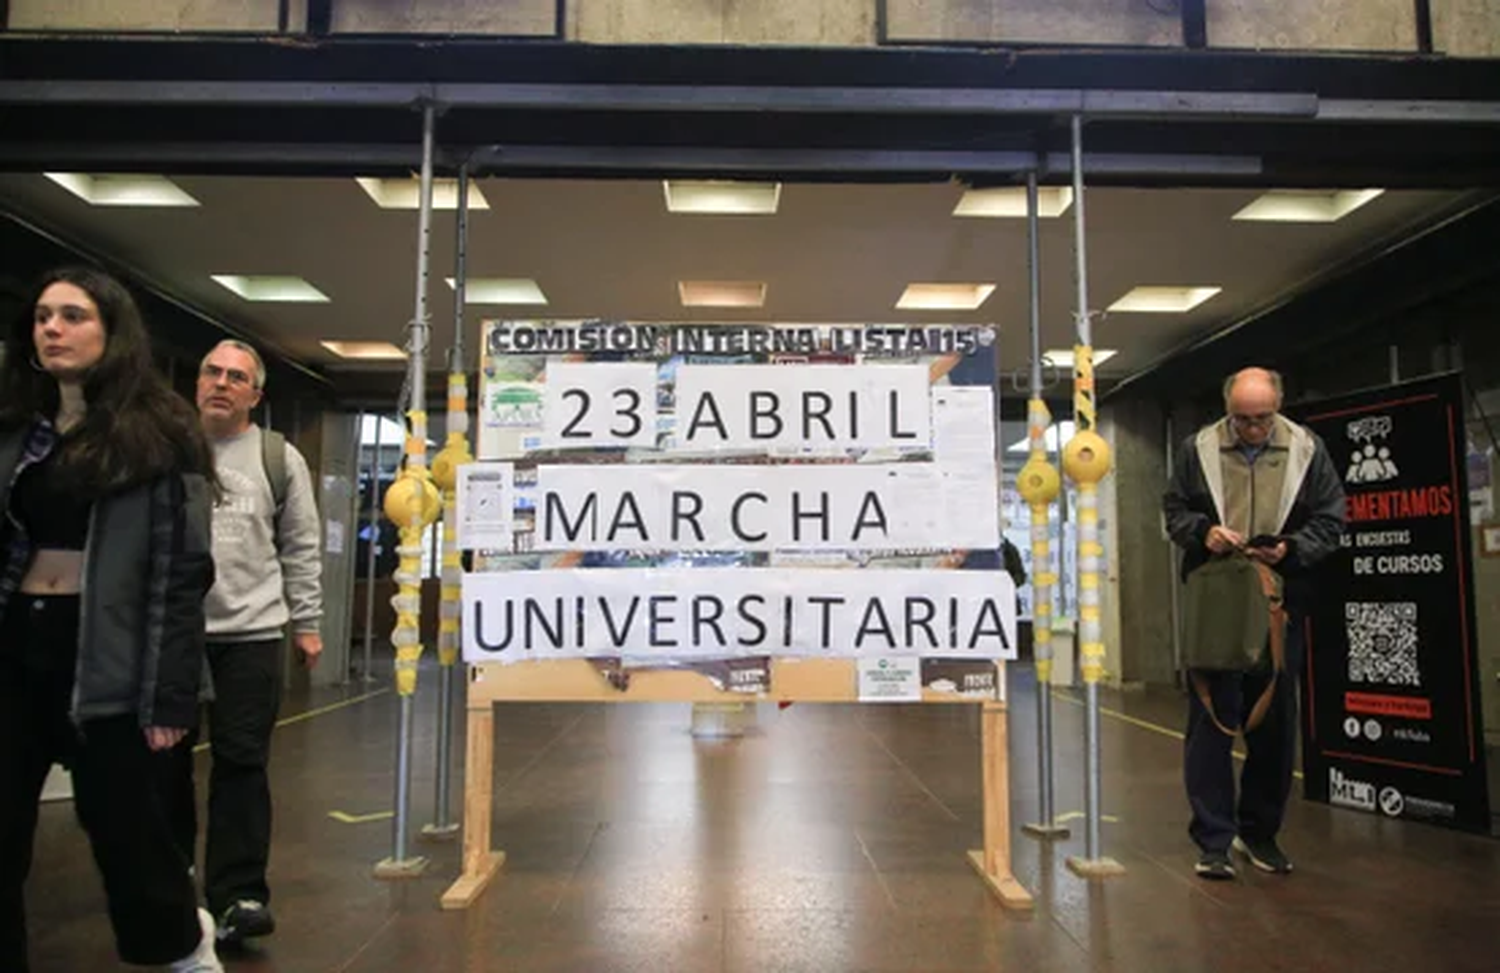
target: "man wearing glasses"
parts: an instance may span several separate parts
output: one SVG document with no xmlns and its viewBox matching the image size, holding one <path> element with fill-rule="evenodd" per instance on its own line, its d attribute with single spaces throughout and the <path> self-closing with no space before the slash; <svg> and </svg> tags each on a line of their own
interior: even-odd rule
<svg viewBox="0 0 1500 973">
<path fill-rule="evenodd" d="M 250 415 L 262 398 L 266 372 L 260 355 L 248 344 L 226 339 L 202 360 L 195 394 L 201 420 L 214 450 L 221 495 L 212 519 L 216 580 L 206 599 L 207 652 L 214 696 L 208 707 L 212 759 L 205 852 L 204 892 L 221 940 L 231 944 L 274 931 L 266 873 L 270 846 L 272 805 L 267 773 L 270 740 L 280 701 L 285 630 L 290 626 L 293 645 L 306 667 L 315 665 L 321 652 L 320 523 L 307 464 L 296 448 L 251 422 Z M 189 802 L 185 827 L 190 862 L 194 830 Z"/>
<path fill-rule="evenodd" d="M 1249 367 L 1231 376 L 1223 385 L 1227 417 L 1203 428 L 1181 445 L 1164 505 L 1169 534 L 1183 550 L 1183 578 L 1213 560 L 1238 554 L 1270 567 L 1280 576 L 1286 613 L 1285 670 L 1278 675 L 1270 665 L 1243 670 L 1194 671 L 1185 752 L 1185 782 L 1193 817 L 1188 831 L 1201 852 L 1195 872 L 1206 879 L 1233 879 L 1232 848 L 1266 873 L 1287 874 L 1293 866 L 1276 841 L 1291 788 L 1297 730 L 1296 676 L 1303 661 L 1303 620 L 1311 595 L 1308 572 L 1340 545 L 1345 509 L 1343 482 L 1325 446 L 1313 432 L 1281 416 L 1282 384 L 1277 372 Z M 1244 726 L 1247 752 L 1237 804 L 1232 758 L 1233 732 Z M 1269 706 L 1259 724 L 1249 728 L 1246 718 L 1266 690 Z"/>
</svg>

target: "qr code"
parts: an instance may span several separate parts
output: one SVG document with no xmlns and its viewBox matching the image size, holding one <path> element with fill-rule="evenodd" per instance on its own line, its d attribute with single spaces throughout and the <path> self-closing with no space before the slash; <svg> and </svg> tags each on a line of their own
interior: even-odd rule
<svg viewBox="0 0 1500 973">
<path fill-rule="evenodd" d="M 1348 677 L 1351 682 L 1372 683 L 1416 687 L 1421 685 L 1418 654 L 1417 604 L 1408 603 L 1349 603 L 1344 606 L 1348 647 Z"/>
</svg>

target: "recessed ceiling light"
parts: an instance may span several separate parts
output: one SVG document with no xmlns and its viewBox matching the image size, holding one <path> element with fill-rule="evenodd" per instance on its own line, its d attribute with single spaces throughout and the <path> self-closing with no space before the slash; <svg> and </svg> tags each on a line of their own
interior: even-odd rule
<svg viewBox="0 0 1500 973">
<path fill-rule="evenodd" d="M 982 306 L 997 286 L 993 284 L 959 284 L 913 283 L 908 285 L 895 306 L 899 309 L 930 310 L 975 310 Z"/>
<path fill-rule="evenodd" d="M 364 341 L 347 341 L 328 340 L 320 341 L 320 345 L 332 353 L 342 358 L 371 361 L 378 360 L 401 360 L 407 357 L 405 351 L 390 342 Z"/>
<path fill-rule="evenodd" d="M 1060 443 L 1065 443 L 1073 437 L 1076 431 L 1074 420 L 1063 420 L 1060 422 L 1049 426 L 1044 434 L 1044 441 L 1047 451 L 1054 453 L 1059 451 Z M 1030 449 L 1030 441 L 1029 436 L 1009 445 L 1006 451 L 1012 453 L 1028 453 Z"/>
<path fill-rule="evenodd" d="M 1336 221 L 1383 194 L 1383 189 L 1331 191 L 1311 190 L 1278 190 L 1263 194 L 1234 215 L 1233 220 L 1259 221 L 1330 223 Z"/>
<path fill-rule="evenodd" d="M 766 298 L 767 284 L 763 282 L 745 281 L 679 281 L 678 286 L 681 303 L 686 307 L 750 308 L 763 306 Z"/>
<path fill-rule="evenodd" d="M 465 304 L 507 304 L 546 305 L 548 301 L 544 293 L 533 279 L 519 278 L 465 278 Z M 450 289 L 456 289 L 456 278 L 445 278 Z"/>
<path fill-rule="evenodd" d="M 663 180 L 663 188 L 668 211 L 673 213 L 700 214 L 769 215 L 778 211 L 781 184 L 727 181 L 677 180 Z"/>
<path fill-rule="evenodd" d="M 247 301 L 260 302 L 303 302 L 320 303 L 330 301 L 326 295 L 304 279 L 294 276 L 260 275 L 211 275 L 213 280 Z"/>
<path fill-rule="evenodd" d="M 1028 206 L 1026 189 L 1015 187 L 968 189 L 956 204 L 952 215 L 959 217 L 998 218 L 1026 218 Z M 1055 218 L 1065 213 L 1071 205 L 1073 198 L 1072 187 L 1038 187 L 1038 216 L 1042 218 Z"/>
<path fill-rule="evenodd" d="M 1057 349 L 1044 352 L 1044 357 L 1058 368 L 1073 369 L 1075 362 L 1073 349 Z M 1118 350 L 1095 348 L 1093 352 L 1093 361 L 1096 366 L 1101 364 L 1118 354 Z"/>
<path fill-rule="evenodd" d="M 368 177 L 357 177 L 356 181 L 365 192 L 382 209 L 416 210 L 420 208 L 420 179 L 416 177 L 400 179 L 383 179 Z M 432 205 L 434 210 L 457 210 L 457 179 L 435 179 L 432 188 Z M 469 210 L 489 210 L 488 203 L 477 185 L 471 179 L 468 191 L 467 203 Z"/>
<path fill-rule="evenodd" d="M 108 206 L 161 207 L 196 207 L 200 205 L 198 201 L 166 177 L 154 175 L 96 175 L 73 173 L 44 173 L 47 178 L 92 205 Z"/>
<path fill-rule="evenodd" d="M 1109 306 L 1108 310 L 1112 312 L 1157 313 L 1185 313 L 1221 292 L 1222 288 L 1215 286 L 1183 287 L 1173 286 L 1138 286 Z"/>
</svg>

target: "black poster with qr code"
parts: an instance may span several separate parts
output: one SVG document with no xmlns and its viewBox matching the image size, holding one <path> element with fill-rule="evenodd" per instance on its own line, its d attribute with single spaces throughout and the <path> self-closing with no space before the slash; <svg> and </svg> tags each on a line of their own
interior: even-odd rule
<svg viewBox="0 0 1500 973">
<path fill-rule="evenodd" d="M 1347 520 L 1341 549 L 1320 572 L 1314 609 L 1305 621 L 1307 640 L 1303 701 L 1305 796 L 1341 807 L 1487 833 L 1490 827 L 1476 647 L 1462 384 L 1455 374 L 1324 400 L 1288 412 L 1321 436 L 1342 476 L 1347 497 Z"/>
</svg>

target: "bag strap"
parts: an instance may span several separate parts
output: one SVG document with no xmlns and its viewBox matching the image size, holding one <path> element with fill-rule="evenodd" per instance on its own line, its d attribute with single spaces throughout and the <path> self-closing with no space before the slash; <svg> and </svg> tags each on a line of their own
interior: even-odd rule
<svg viewBox="0 0 1500 973">
<path fill-rule="evenodd" d="M 1285 667 L 1285 633 L 1287 617 L 1278 577 L 1271 567 L 1261 562 L 1254 562 L 1261 581 L 1263 591 L 1268 599 L 1270 619 L 1269 644 L 1272 663 L 1271 679 L 1252 707 L 1243 724 L 1243 729 L 1247 732 L 1258 728 L 1264 721 L 1274 700 L 1278 680 Z M 1226 727 L 1217 716 L 1207 682 L 1199 672 L 1190 674 L 1194 691 L 1216 728 L 1228 736 L 1235 736 L 1238 730 Z"/>
<path fill-rule="evenodd" d="M 286 502 L 289 486 L 289 477 L 286 461 L 286 439 L 281 433 L 268 429 L 262 429 L 261 441 L 263 466 L 271 488 L 274 512 L 273 516 L 274 532 L 279 543 L 280 534 L 280 521 Z"/>
</svg>

